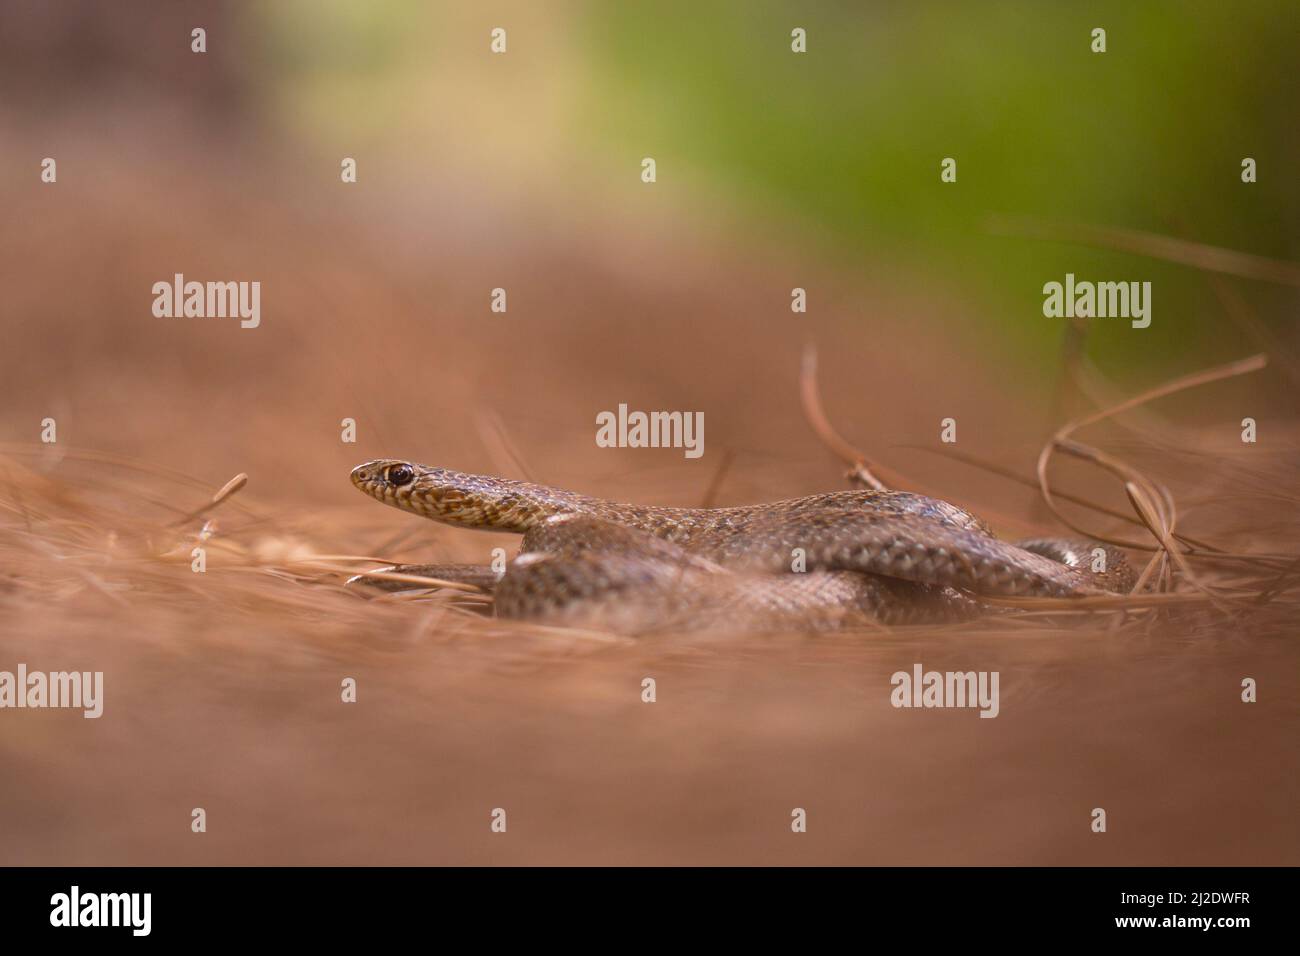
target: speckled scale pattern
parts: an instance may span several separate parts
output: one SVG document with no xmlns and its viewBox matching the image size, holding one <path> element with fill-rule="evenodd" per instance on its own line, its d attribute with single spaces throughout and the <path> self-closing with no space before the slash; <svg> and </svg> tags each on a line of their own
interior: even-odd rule
<svg viewBox="0 0 1300 956">
<path fill-rule="evenodd" d="M 980 518 L 948 502 L 898 491 L 841 491 L 764 504 L 718 509 L 688 509 L 615 503 L 561 489 L 383 459 L 357 467 L 352 476 L 356 486 L 381 502 L 451 525 L 525 534 L 521 552 L 495 589 L 497 614 L 563 623 L 599 623 L 617 630 L 645 630 L 649 627 L 710 626 L 716 621 L 743 627 L 833 627 L 869 619 L 893 623 L 960 619 L 979 607 L 971 596 L 1069 596 L 1128 590 L 1135 578 L 1122 553 L 1107 547 L 1105 573 L 1091 571 L 1093 543 L 1040 538 L 1024 547 L 997 540 Z M 805 573 L 791 573 L 797 550 L 803 555 Z"/>
</svg>

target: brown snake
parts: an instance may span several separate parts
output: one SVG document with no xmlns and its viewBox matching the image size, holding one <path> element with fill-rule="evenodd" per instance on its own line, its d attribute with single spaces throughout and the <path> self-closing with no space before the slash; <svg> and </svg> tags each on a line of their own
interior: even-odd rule
<svg viewBox="0 0 1300 956">
<path fill-rule="evenodd" d="M 678 508 L 622 504 L 526 482 L 469 474 L 397 460 L 377 460 L 356 467 L 350 476 L 356 487 L 382 502 L 448 525 L 523 534 L 522 547 L 503 575 L 475 565 L 408 565 L 382 569 L 471 584 L 493 592 L 498 616 L 636 632 L 664 628 L 732 626 L 745 629 L 824 628 L 864 622 L 914 623 L 960 619 L 981 610 L 980 597 L 1029 596 L 1078 596 L 1130 590 L 1135 576 L 1121 551 L 1085 542 L 1046 539 L 1012 544 L 997 540 L 982 520 L 949 502 L 901 491 L 840 491 L 765 504 L 725 508 Z M 360 575 L 353 580 L 392 590 L 393 583 Z M 1092 570 L 1095 555 L 1103 559 L 1103 571 Z"/>
</svg>

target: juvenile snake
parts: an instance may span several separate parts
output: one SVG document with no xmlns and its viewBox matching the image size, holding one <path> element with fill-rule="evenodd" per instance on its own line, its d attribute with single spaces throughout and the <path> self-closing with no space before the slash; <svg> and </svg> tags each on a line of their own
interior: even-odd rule
<svg viewBox="0 0 1300 956">
<path fill-rule="evenodd" d="M 523 534 L 520 551 L 500 577 L 489 568 L 471 565 L 417 565 L 381 569 L 475 584 L 492 592 L 498 616 L 604 627 L 629 633 L 660 628 L 734 626 L 748 629 L 823 628 L 876 620 L 891 624 L 951 620 L 977 613 L 983 596 L 1079 596 L 1131 589 L 1135 577 L 1121 551 L 1085 542 L 1047 539 L 1011 544 L 996 539 L 982 519 L 948 502 L 902 491 L 840 491 L 764 504 L 725 508 L 678 508 L 622 504 L 531 483 L 464 473 L 397 460 L 376 460 L 356 467 L 350 477 L 357 488 L 384 503 L 448 525 Z M 1104 571 L 1092 571 L 1096 549 L 1101 549 Z M 392 585 L 360 575 L 354 580 L 392 589 Z"/>
</svg>

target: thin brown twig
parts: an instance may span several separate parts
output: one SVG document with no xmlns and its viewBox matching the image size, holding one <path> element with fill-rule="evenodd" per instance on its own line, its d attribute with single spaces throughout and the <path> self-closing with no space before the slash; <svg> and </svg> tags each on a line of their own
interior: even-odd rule
<svg viewBox="0 0 1300 956">
<path fill-rule="evenodd" d="M 1039 489 L 1039 483 L 1036 479 L 1020 474 L 1013 470 L 970 454 L 958 451 L 950 446 L 936 448 L 924 445 L 905 444 L 898 447 L 938 454 L 951 459 L 989 472 L 1030 488 Z M 1057 498 L 1139 527 L 1143 527 L 1143 522 L 1132 514 L 1108 507 L 1085 497 L 1059 490 L 1053 492 Z M 1227 554 L 1223 548 L 1178 532 L 1176 538 L 1191 547 L 1225 557 L 1248 557 Z M 1133 543 L 1126 546 L 1136 550 L 1151 551 L 1159 549 L 1151 545 Z"/>
<path fill-rule="evenodd" d="M 1161 497 L 1153 486 L 1142 476 L 1125 464 L 1093 447 L 1076 441 L 1058 441 L 1053 448 L 1062 452 L 1094 463 L 1114 473 L 1124 481 L 1136 485 L 1135 489 L 1126 489 L 1138 515 L 1138 523 L 1149 531 L 1159 540 L 1160 536 L 1153 527 L 1153 522 L 1158 525 L 1164 522 L 1164 510 L 1155 503 Z M 1065 525 L 1075 532 L 1099 541 L 1134 550 L 1154 550 L 1151 546 L 1125 539 L 1088 530 L 1072 522 L 1054 508 L 1052 498 L 1054 491 L 1042 496 L 1048 506 Z M 1133 502 L 1134 491 L 1140 496 L 1140 504 Z"/>
<path fill-rule="evenodd" d="M 217 491 L 209 502 L 199 508 L 192 511 L 171 523 L 170 527 L 178 527 L 214 509 L 245 487 L 248 481 L 248 475 L 244 473 L 239 473 L 231 479 Z"/>
<path fill-rule="evenodd" d="M 849 467 L 849 481 L 874 490 L 887 490 L 888 486 L 875 475 L 873 466 L 862 453 L 838 434 L 825 415 L 817 379 L 817 356 L 816 347 L 810 343 L 805 346 L 802 358 L 800 382 L 800 389 L 803 411 L 815 434 L 829 450 Z"/>
<path fill-rule="evenodd" d="M 1279 574 L 1275 580 L 1257 596 L 1256 602 L 1262 605 L 1271 602 L 1276 596 L 1284 591 L 1294 582 L 1300 579 L 1300 559 L 1296 559 L 1288 569 Z"/>
<path fill-rule="evenodd" d="M 430 588 L 440 588 L 472 594 L 485 594 L 484 588 L 465 582 L 457 582 L 428 576 L 397 572 L 376 570 L 354 574 L 354 570 L 323 562 L 298 562 L 302 566 L 328 572 L 353 574 L 357 578 L 385 580 L 414 584 Z"/>
<path fill-rule="evenodd" d="M 1188 375 L 1156 387 L 1109 408 L 1104 409 L 1062 426 L 1041 451 L 1036 468 L 1041 493 L 1046 504 L 1061 521 L 1078 533 L 1091 534 L 1070 521 L 1056 504 L 1048 477 L 1048 467 L 1053 453 L 1059 450 L 1090 460 L 1121 478 L 1138 515 L 1191 585 L 1209 596 L 1209 591 L 1197 581 L 1172 535 L 1172 514 L 1166 512 L 1164 503 L 1172 500 L 1165 491 L 1141 473 L 1124 462 L 1069 438 L 1078 429 L 1154 400 L 1188 388 L 1259 370 L 1266 364 L 1266 357 L 1261 354 L 1221 366 Z"/>
<path fill-rule="evenodd" d="M 1080 443 L 1070 443 L 1069 436 L 1076 430 L 1145 403 L 1188 388 L 1259 370 L 1266 364 L 1266 356 L 1257 355 L 1233 363 L 1185 376 L 1147 391 L 1118 404 L 1062 426 L 1040 453 L 1037 469 L 1038 485 L 1043 498 L 1056 517 L 1077 533 L 1091 535 L 1089 531 L 1077 526 L 1064 515 L 1056 504 L 1055 495 L 1046 476 L 1047 466 L 1055 450 L 1078 451 L 1079 456 L 1097 461 L 1100 453 Z M 1145 482 L 1135 470 L 1129 469 L 1130 473 Z"/>
</svg>

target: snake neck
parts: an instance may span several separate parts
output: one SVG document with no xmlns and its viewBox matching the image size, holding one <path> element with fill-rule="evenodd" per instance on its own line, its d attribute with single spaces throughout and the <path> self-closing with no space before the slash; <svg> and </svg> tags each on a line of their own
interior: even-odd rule
<svg viewBox="0 0 1300 956">
<path fill-rule="evenodd" d="M 596 500 L 574 492 L 521 481 L 466 473 L 412 463 L 381 460 L 358 467 L 353 473 L 353 482 L 360 489 L 383 503 L 439 522 L 462 527 L 524 534 L 553 516 L 587 511 L 596 504 Z M 398 486 L 389 480 L 394 468 L 403 465 L 413 470 L 415 478 Z"/>
</svg>

